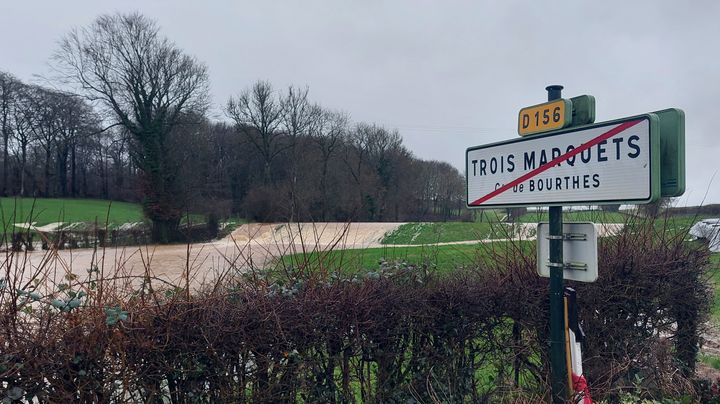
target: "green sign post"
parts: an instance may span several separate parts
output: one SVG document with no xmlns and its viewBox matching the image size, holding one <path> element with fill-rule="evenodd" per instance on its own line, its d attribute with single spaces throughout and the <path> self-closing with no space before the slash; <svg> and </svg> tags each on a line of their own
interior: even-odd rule
<svg viewBox="0 0 720 404">
<path fill-rule="evenodd" d="M 567 373 L 565 345 L 564 320 L 563 279 L 564 262 L 563 257 L 563 229 L 562 206 L 549 206 L 549 230 L 550 278 L 550 346 L 551 368 L 551 382 L 553 401 L 559 404 L 565 402 L 568 396 L 567 385 Z M 546 87 L 549 101 L 561 98 L 561 92 L 564 86 L 556 85 Z"/>
</svg>

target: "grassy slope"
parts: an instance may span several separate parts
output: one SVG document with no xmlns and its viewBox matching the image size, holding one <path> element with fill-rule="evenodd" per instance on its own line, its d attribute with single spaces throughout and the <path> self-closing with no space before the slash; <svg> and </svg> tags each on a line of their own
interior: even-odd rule
<svg viewBox="0 0 720 404">
<path fill-rule="evenodd" d="M 711 280 L 714 284 L 715 294 L 710 312 L 711 316 L 711 320 L 710 322 L 716 326 L 720 325 L 720 253 L 713 253 L 710 258 L 711 266 L 709 273 L 711 277 Z M 716 369 L 720 370 L 720 357 L 709 355 L 701 354 L 698 359 L 707 365 Z"/>
<path fill-rule="evenodd" d="M 282 258 L 281 265 L 289 265 L 297 267 L 308 267 L 316 269 L 322 266 L 328 272 L 340 272 L 346 274 L 352 274 L 358 271 L 373 271 L 379 269 L 383 261 L 390 264 L 399 263 L 406 263 L 410 265 L 425 265 L 429 268 L 441 272 L 448 272 L 463 266 L 473 266 L 489 256 L 491 249 L 501 249 L 507 247 L 512 247 L 510 243 L 500 241 L 492 243 L 433 246 L 401 247 L 390 246 L 379 248 L 348 250 L 340 250 L 318 253 L 288 255 Z M 519 243 L 523 248 L 527 248 L 530 254 L 534 248 L 534 244 L 528 241 Z"/>
<path fill-rule="evenodd" d="M 78 199 L 64 199 L 0 198 L 0 209 L 2 213 L 2 221 L 6 224 L 10 223 L 33 222 L 40 226 L 55 222 L 97 222 L 104 225 L 109 212 L 109 224 L 116 224 L 143 221 L 142 207 L 138 204 L 104 200 Z"/>
<path fill-rule="evenodd" d="M 305 264 L 315 267 L 319 266 L 318 259 L 322 260 L 323 266 L 331 272 L 342 272 L 348 274 L 363 270 L 375 270 L 379 268 L 382 261 L 393 262 L 406 262 L 410 264 L 428 264 L 442 270 L 449 270 L 455 267 L 472 263 L 477 255 L 478 247 L 474 245 L 454 245 L 450 246 L 391 247 L 334 251 L 319 253 L 312 253 L 305 256 L 300 254 L 284 257 L 284 262 L 296 266 Z"/>
<path fill-rule="evenodd" d="M 420 245 L 437 243 L 489 239 L 503 239 L 508 237 L 509 226 L 500 222 L 504 215 L 497 211 L 486 211 L 480 216 L 478 211 L 478 222 L 467 222 L 409 223 L 401 226 L 393 232 L 387 234 L 381 243 L 388 245 Z M 563 220 L 567 222 L 624 223 L 634 220 L 628 214 L 616 212 L 596 211 L 582 211 L 564 212 Z M 706 215 L 678 215 L 665 218 L 661 217 L 654 223 L 658 230 L 663 227 L 675 232 L 680 231 L 685 231 L 698 221 L 709 216 Z M 548 212 L 531 212 L 520 217 L 518 222 L 529 223 L 548 222 Z"/>
<path fill-rule="evenodd" d="M 715 286 L 715 294 L 711 311 L 711 315 L 712 321 L 716 326 L 720 324 L 720 253 L 715 253 L 711 255 L 711 264 L 710 273 L 711 279 Z"/>
<path fill-rule="evenodd" d="M 607 212 L 595 210 L 590 211 L 571 211 L 563 213 L 563 221 L 588 221 L 598 223 L 623 223 L 627 220 L 627 215 L 617 212 Z M 548 222 L 548 211 L 544 212 L 530 212 L 520 217 L 519 221 L 526 223 Z"/>
<path fill-rule="evenodd" d="M 403 244 L 418 245 L 437 243 L 489 239 L 503 239 L 508 237 L 509 227 L 499 221 L 504 216 L 495 211 L 483 213 L 482 221 L 474 222 L 447 222 L 425 223 L 409 223 L 401 226 L 382 240 L 382 244 L 393 245 Z M 622 223 L 626 221 L 626 215 L 619 213 L 596 211 L 580 211 L 578 212 L 565 212 L 563 216 L 565 221 L 589 221 L 599 223 Z M 548 220 L 546 212 L 532 212 L 520 217 L 519 221 L 525 223 L 535 223 Z"/>
<path fill-rule="evenodd" d="M 507 238 L 507 231 L 508 227 L 500 223 L 496 222 L 468 223 L 470 222 L 448 222 L 426 223 L 410 223 L 402 225 L 383 239 L 382 244 L 394 245 L 401 244 L 408 244 L 415 245 L 430 244 L 442 242 L 449 242 L 473 240 L 480 240 L 490 238 Z"/>
</svg>

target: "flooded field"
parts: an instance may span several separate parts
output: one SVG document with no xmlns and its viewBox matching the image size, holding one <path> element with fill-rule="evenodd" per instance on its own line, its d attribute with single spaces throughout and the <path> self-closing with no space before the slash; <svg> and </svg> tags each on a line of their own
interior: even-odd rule
<svg viewBox="0 0 720 404">
<path fill-rule="evenodd" d="M 204 243 L 163 245 L 149 245 L 129 247 L 113 247 L 93 249 L 40 250 L 16 253 L 4 252 L 2 268 L 26 279 L 39 276 L 58 283 L 64 278 L 84 279 L 93 271 L 104 276 L 125 279 L 147 276 L 176 285 L 184 285 L 186 272 L 190 274 L 190 282 L 195 285 L 206 283 L 221 276 L 244 271 L 250 268 L 261 268 L 282 255 L 303 252 L 309 252 L 333 248 L 344 249 L 377 247 L 385 234 L 397 228 L 401 223 L 277 223 L 273 224 L 243 224 L 224 239 Z"/>
</svg>

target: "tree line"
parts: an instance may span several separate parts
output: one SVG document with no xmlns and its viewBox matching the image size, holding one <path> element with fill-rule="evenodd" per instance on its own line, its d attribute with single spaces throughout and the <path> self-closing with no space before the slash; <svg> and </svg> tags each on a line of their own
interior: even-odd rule
<svg viewBox="0 0 720 404">
<path fill-rule="evenodd" d="M 142 202 L 146 214 L 153 224 L 153 235 L 158 242 L 172 239 L 181 217 L 189 212 L 223 217 L 234 214 L 255 220 L 348 220 L 367 221 L 456 220 L 464 211 L 464 176 L 448 163 L 418 159 L 404 146 L 399 132 L 376 124 L 353 122 L 348 113 L 324 107 L 312 101 L 307 87 L 274 88 L 270 82 L 257 81 L 229 99 L 223 109 L 226 120 L 211 120 L 207 115 L 209 100 L 207 67 L 161 35 L 156 23 L 136 13 L 101 16 L 88 27 L 76 29 L 63 37 L 51 63 L 55 73 L 51 87 L 22 82 L 9 73 L 0 72 L 0 127 L 3 139 L 1 192 L 7 196 L 102 198 Z"/>
<path fill-rule="evenodd" d="M 89 102 L 75 94 L 60 91 L 37 85 L 24 83 L 8 73 L 0 71 L 0 132 L 2 136 L 2 180 L 0 190 L 3 196 L 38 197 L 81 197 L 126 200 L 136 200 L 132 182 L 137 173 L 136 168 L 129 164 L 128 153 L 129 142 L 120 127 L 104 128 L 102 118 Z"/>
</svg>

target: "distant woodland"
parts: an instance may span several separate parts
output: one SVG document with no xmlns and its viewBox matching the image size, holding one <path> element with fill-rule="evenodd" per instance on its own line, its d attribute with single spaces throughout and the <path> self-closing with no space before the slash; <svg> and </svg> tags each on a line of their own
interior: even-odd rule
<svg viewBox="0 0 720 404">
<path fill-rule="evenodd" d="M 58 51 L 49 58 L 54 74 L 41 85 L 23 82 L 8 72 L 0 72 L 0 130 L 2 137 L 0 193 L 6 196 L 99 198 L 142 202 L 148 218 L 154 223 L 158 240 L 166 239 L 187 212 L 220 216 L 237 215 L 255 220 L 344 220 L 369 221 L 452 220 L 464 214 L 464 177 L 457 169 L 444 162 L 419 160 L 404 146 L 399 131 L 369 123 L 353 122 L 348 113 L 313 103 L 307 87 L 274 88 L 270 82 L 238 83 L 238 93 L 223 106 L 225 120 L 208 119 L 209 97 L 207 67 L 162 35 L 156 23 L 139 14 L 102 15 L 90 26 L 73 30 L 61 39 Z"/>
<path fill-rule="evenodd" d="M 398 131 L 373 124 L 352 121 L 349 114 L 312 103 L 307 87 L 275 88 L 269 82 L 238 83 L 238 95 L 229 99 L 224 108 L 226 121 L 213 121 L 206 116 L 208 93 L 201 94 L 198 102 L 172 106 L 184 98 L 198 97 L 197 91 L 207 91 L 207 76 L 203 64 L 190 58 L 201 73 L 193 94 L 152 94 L 164 71 L 169 66 L 142 67 L 149 60 L 130 60 L 127 66 L 109 66 L 128 70 L 123 88 L 113 92 L 117 77 L 100 78 L 111 84 L 107 87 L 84 81 L 86 60 L 74 65 L 84 46 L 102 43 L 103 38 L 83 37 L 97 32 L 85 30 L 71 32 L 52 60 L 66 76 L 58 76 L 52 86 L 24 83 L 9 73 L 0 71 L 0 130 L 2 137 L 0 192 L 5 196 L 98 198 L 142 202 L 150 219 L 171 218 L 170 228 L 187 212 L 220 216 L 237 215 L 256 220 L 346 220 L 369 221 L 448 220 L 464 215 L 464 178 L 458 170 L 444 162 L 419 160 L 404 145 Z M 141 28 L 157 32 L 155 23 L 135 14 L 102 17 L 122 28 L 123 24 L 141 24 Z M 183 63 L 172 59 L 162 59 L 150 50 L 145 57 L 155 63 Z M 168 46 L 171 51 L 182 53 L 166 38 L 154 47 Z M 78 88 L 62 91 L 55 88 Z"/>
</svg>

